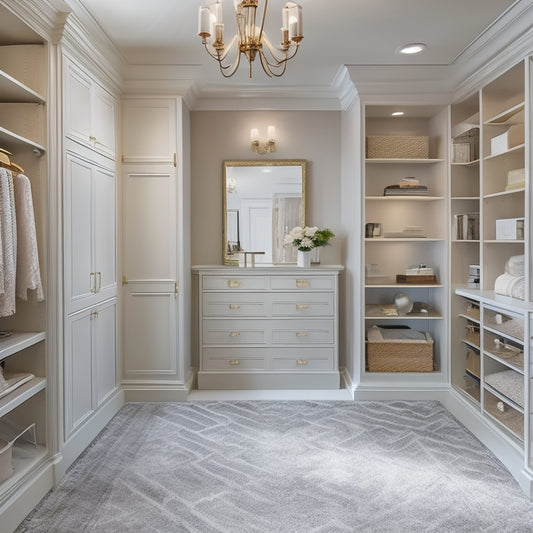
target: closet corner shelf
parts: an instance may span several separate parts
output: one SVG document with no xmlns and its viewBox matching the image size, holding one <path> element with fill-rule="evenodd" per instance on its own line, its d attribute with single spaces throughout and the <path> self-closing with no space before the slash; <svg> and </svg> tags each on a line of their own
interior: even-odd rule
<svg viewBox="0 0 533 533">
<path fill-rule="evenodd" d="M 47 150 L 43 146 L 35 142 L 25 138 L 8 130 L 4 128 L 0 127 L 0 145 L 4 147 L 13 151 L 16 151 L 17 148 L 24 147 L 30 147 L 37 150 L 41 153 L 43 153 Z"/>
<path fill-rule="evenodd" d="M 479 166 L 480 160 L 478 159 L 467 162 L 459 162 L 451 163 L 452 166 L 471 167 L 474 167 Z"/>
<path fill-rule="evenodd" d="M 11 103 L 36 103 L 41 104 L 45 103 L 45 98 L 33 90 L 12 77 L 4 71 L 0 70 L 0 93 L 2 96 L 2 102 Z"/>
<path fill-rule="evenodd" d="M 517 189 L 513 189 L 506 191 L 501 191 L 484 195 L 483 199 L 484 198 L 493 198 L 511 195 L 516 194 L 523 193 L 525 192 L 525 188 L 515 188 Z"/>
<path fill-rule="evenodd" d="M 454 243 L 478 243 L 479 245 L 480 241 L 479 240 L 469 239 L 455 239 L 450 242 Z"/>
<path fill-rule="evenodd" d="M 483 350 L 484 355 L 517 372 L 524 375 L 523 361 L 523 357 L 514 356 L 510 358 L 505 358 L 501 357 L 497 354 L 494 353 L 487 350 Z"/>
<path fill-rule="evenodd" d="M 442 288 L 445 286 L 437 283 L 431 284 L 406 284 L 396 283 L 390 282 L 392 283 L 374 284 L 365 284 L 365 288 L 370 288 L 368 289 L 377 288 Z"/>
<path fill-rule="evenodd" d="M 377 164 L 432 164 L 446 161 L 445 159 L 425 158 L 427 159 L 413 158 L 366 158 L 365 161 L 366 163 Z"/>
<path fill-rule="evenodd" d="M 516 154 L 520 152 L 520 151 L 524 152 L 525 144 L 521 144 L 511 148 L 504 152 L 484 157 L 484 161 L 490 161 L 499 158 L 503 158 L 509 155 Z"/>
<path fill-rule="evenodd" d="M 46 336 L 44 332 L 21 332 L 11 334 L 10 336 L 0 340 L 0 360 L 12 355 L 38 343 L 45 340 Z"/>
<path fill-rule="evenodd" d="M 441 242 L 445 240 L 440 238 L 422 237 L 405 237 L 407 238 L 401 237 L 394 238 L 378 237 L 373 237 L 371 238 L 365 238 L 365 242 Z"/>
<path fill-rule="evenodd" d="M 453 201 L 479 201 L 479 196 L 452 196 L 451 199 Z"/>
<path fill-rule="evenodd" d="M 428 202 L 433 201 L 443 200 L 445 198 L 442 196 L 417 196 L 413 195 L 411 196 L 407 195 L 403 196 L 398 195 L 396 196 L 386 196 L 380 195 L 382 196 L 366 196 L 366 201 L 424 201 Z"/>
<path fill-rule="evenodd" d="M 478 351 L 482 350 L 481 349 L 481 347 L 472 342 L 465 339 L 461 339 L 462 342 L 466 345 Z"/>
<path fill-rule="evenodd" d="M 486 244 L 523 244 L 526 242 L 523 240 L 510 240 L 512 239 L 507 240 L 499 239 L 500 240 L 494 239 L 488 239 L 483 241 Z"/>
<path fill-rule="evenodd" d="M 476 318 L 465 313 L 460 313 L 459 312 L 458 317 L 467 319 L 468 320 L 474 323 L 479 324 L 480 324 L 480 319 L 478 318 Z"/>
<path fill-rule="evenodd" d="M 509 123 L 510 119 L 525 109 L 525 102 L 520 102 L 520 103 L 494 116 L 490 118 L 483 123 L 486 125 L 504 125 Z"/>
<path fill-rule="evenodd" d="M 43 377 L 36 377 L 34 378 L 0 399 L 0 417 L 3 417 L 14 409 L 39 392 L 45 389 L 46 385 L 46 379 Z"/>
</svg>

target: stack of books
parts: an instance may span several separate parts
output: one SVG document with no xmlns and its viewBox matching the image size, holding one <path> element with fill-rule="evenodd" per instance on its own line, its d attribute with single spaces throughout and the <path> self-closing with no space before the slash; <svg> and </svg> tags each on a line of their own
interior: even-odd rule
<svg viewBox="0 0 533 533">
<path fill-rule="evenodd" d="M 419 180 L 413 177 L 405 177 L 407 178 L 402 178 L 398 184 L 392 185 L 385 187 L 384 192 L 384 196 L 399 196 L 422 195 L 428 195 L 428 187 L 424 185 L 420 185 Z"/>
</svg>

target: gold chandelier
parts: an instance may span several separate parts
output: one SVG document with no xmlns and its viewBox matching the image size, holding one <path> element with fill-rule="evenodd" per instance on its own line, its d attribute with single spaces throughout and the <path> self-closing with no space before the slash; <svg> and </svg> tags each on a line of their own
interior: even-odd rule
<svg viewBox="0 0 533 533">
<path fill-rule="evenodd" d="M 264 32 L 264 26 L 268 0 L 264 0 L 264 7 L 259 21 L 257 12 L 259 0 L 234 0 L 238 32 L 231 40 L 228 46 L 224 45 L 224 25 L 222 21 L 222 3 L 218 1 L 199 8 L 199 26 L 198 33 L 208 54 L 218 61 L 220 70 L 224 77 L 230 77 L 236 72 L 240 64 L 241 54 L 245 55 L 249 63 L 249 77 L 252 78 L 252 63 L 258 55 L 263 69 L 268 76 L 280 77 L 285 73 L 288 61 L 295 56 L 303 37 L 302 8 L 294 2 L 287 2 L 282 9 L 282 41 L 279 48 L 273 46 Z M 226 61 L 229 54 L 234 49 L 237 55 L 231 63 Z"/>
</svg>

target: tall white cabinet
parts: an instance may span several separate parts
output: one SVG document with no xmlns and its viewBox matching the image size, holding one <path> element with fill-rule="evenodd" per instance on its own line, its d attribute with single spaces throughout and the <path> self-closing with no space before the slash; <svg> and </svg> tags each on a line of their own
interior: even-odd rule
<svg viewBox="0 0 533 533">
<path fill-rule="evenodd" d="M 124 351 L 122 383 L 128 400 L 185 400 L 190 386 L 190 261 L 186 236 L 189 230 L 188 156 L 184 147 L 184 135 L 187 135 L 188 111 L 181 98 L 155 97 L 126 97 L 122 104 L 122 138 L 123 142 L 122 171 L 123 256 L 122 277 L 123 311 L 122 331 Z"/>
<path fill-rule="evenodd" d="M 64 240 L 64 370 L 63 379 L 64 401 L 64 464 L 68 466 L 94 437 L 122 403 L 122 394 L 118 387 L 117 332 L 117 218 L 116 125 L 118 120 L 117 99 L 89 69 L 72 54 L 63 54 L 64 174 L 63 182 Z"/>
</svg>

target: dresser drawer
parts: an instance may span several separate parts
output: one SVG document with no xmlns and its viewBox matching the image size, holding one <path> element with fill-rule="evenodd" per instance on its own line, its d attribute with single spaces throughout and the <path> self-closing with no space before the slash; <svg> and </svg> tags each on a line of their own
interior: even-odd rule
<svg viewBox="0 0 533 533">
<path fill-rule="evenodd" d="M 248 276 L 205 276 L 203 279 L 203 290 L 215 290 L 238 291 L 243 291 L 256 290 L 263 291 L 266 287 L 266 278 L 263 276 L 256 276 L 252 275 Z"/>
<path fill-rule="evenodd" d="M 299 293 L 295 292 L 293 293 L 276 293 L 272 294 L 272 316 L 276 317 L 286 316 L 295 317 L 315 316 L 334 317 L 334 293 L 320 292 L 315 293 L 309 292 L 305 292 Z"/>
<path fill-rule="evenodd" d="M 264 321 L 258 320 L 247 320 L 237 321 L 229 319 L 225 320 L 204 319 L 202 322 L 202 339 L 204 344 L 211 345 L 228 345 L 251 344 L 265 344 L 267 337 L 267 329 Z"/>
<path fill-rule="evenodd" d="M 301 291 L 310 290 L 328 290 L 333 291 L 335 287 L 335 278 L 331 276 L 271 276 L 271 290 L 297 290 Z"/>
<path fill-rule="evenodd" d="M 202 297 L 203 315 L 207 317 L 219 316 L 222 317 L 245 316 L 266 316 L 266 310 L 265 293 L 239 293 L 235 292 L 231 293 L 223 292 L 204 292 Z"/>
<path fill-rule="evenodd" d="M 272 345 L 281 344 L 332 344 L 334 341 L 334 320 L 274 320 L 272 323 Z"/>
<path fill-rule="evenodd" d="M 265 360 L 260 349 L 254 352 L 249 349 L 241 348 L 234 349 L 228 348 L 205 348 L 203 355 L 202 369 L 206 371 L 232 371 L 237 372 L 247 370 L 265 370 Z"/>
<path fill-rule="evenodd" d="M 272 370 L 290 370 L 304 372 L 311 371 L 334 370 L 334 352 L 331 348 L 329 351 L 325 351 L 322 356 L 315 356 L 309 357 L 304 350 L 301 354 L 293 356 L 281 356 L 283 357 L 275 356 L 272 359 Z"/>
</svg>

